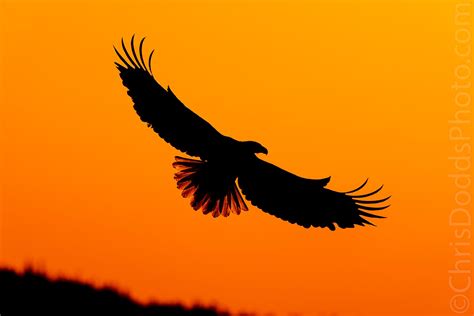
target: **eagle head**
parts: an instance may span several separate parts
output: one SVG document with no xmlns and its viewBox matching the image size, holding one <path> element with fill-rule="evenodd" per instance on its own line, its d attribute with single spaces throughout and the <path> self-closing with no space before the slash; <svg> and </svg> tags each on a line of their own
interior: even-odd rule
<svg viewBox="0 0 474 316">
<path fill-rule="evenodd" d="M 244 142 L 243 143 L 245 148 L 252 153 L 256 154 L 259 153 L 268 154 L 268 150 L 263 146 L 259 143 L 254 141 L 246 141 Z"/>
</svg>

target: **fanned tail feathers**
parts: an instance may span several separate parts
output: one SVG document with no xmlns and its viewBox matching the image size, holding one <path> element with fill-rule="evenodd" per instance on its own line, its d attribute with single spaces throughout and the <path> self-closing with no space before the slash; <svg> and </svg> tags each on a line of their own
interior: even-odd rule
<svg viewBox="0 0 474 316">
<path fill-rule="evenodd" d="M 248 208 L 242 197 L 233 178 L 227 177 L 213 169 L 209 162 L 205 161 L 190 159 L 177 156 L 173 166 L 177 171 L 174 177 L 177 182 L 177 186 L 182 192 L 182 197 L 191 197 L 191 205 L 195 211 L 202 209 L 203 214 L 211 214 L 214 218 L 222 215 L 227 218 L 231 213 L 240 214 L 242 210 L 247 212 Z"/>
</svg>

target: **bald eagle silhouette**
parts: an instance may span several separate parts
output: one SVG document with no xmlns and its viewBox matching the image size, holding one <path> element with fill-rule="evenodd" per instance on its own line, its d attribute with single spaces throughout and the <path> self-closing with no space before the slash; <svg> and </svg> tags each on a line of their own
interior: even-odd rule
<svg viewBox="0 0 474 316">
<path fill-rule="evenodd" d="M 335 230 L 335 224 L 341 228 L 351 228 L 357 225 L 374 225 L 365 218 L 385 218 L 370 212 L 386 209 L 390 205 L 380 205 L 390 197 L 374 200 L 368 199 L 380 191 L 383 186 L 369 193 L 361 194 L 360 190 L 367 184 L 367 180 L 356 189 L 346 192 L 338 192 L 325 188 L 331 178 L 315 179 L 302 178 L 256 157 L 258 153 L 268 154 L 267 148 L 254 141 L 239 141 L 218 132 L 214 127 L 183 104 L 174 94 L 169 87 L 165 89 L 155 80 L 151 65 L 154 49 L 148 57 L 148 67 L 143 56 L 143 45 L 145 38 L 140 41 L 137 54 L 133 36 L 128 50 L 122 38 L 122 54 L 114 47 L 115 51 L 121 62 L 115 62 L 124 85 L 133 101 L 135 110 L 139 117 L 162 138 L 171 145 L 182 152 L 200 159 L 193 159 L 176 156 L 172 167 L 177 169 L 175 179 L 183 197 L 191 197 L 191 208 L 216 217 L 222 215 L 226 217 L 233 213 L 237 214 L 249 210 L 239 190 L 240 189 L 247 200 L 260 209 L 283 220 L 308 228 L 312 226 Z"/>
</svg>

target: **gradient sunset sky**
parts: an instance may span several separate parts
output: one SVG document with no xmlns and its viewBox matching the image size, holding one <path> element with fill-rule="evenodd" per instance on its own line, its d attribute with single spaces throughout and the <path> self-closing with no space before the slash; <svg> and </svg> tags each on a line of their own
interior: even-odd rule
<svg viewBox="0 0 474 316">
<path fill-rule="evenodd" d="M 276 0 L 244 1 L 25 1 L 1 0 L 0 5 L 0 121 L 0 199 L 1 265 L 21 269 L 29 263 L 53 276 L 63 275 L 100 284 L 113 284 L 142 301 L 150 300 L 213 303 L 230 310 L 277 314 L 330 315 L 455 315 L 452 305 L 454 293 L 447 280 L 457 260 L 454 244 L 460 240 L 449 220 L 457 189 L 449 175 L 454 172 L 448 122 L 455 114 L 454 68 L 463 62 L 455 52 L 457 27 L 454 18 L 458 1 L 375 1 L 371 0 L 303 1 Z M 194 211 L 176 188 L 171 164 L 178 153 L 138 119 L 113 63 L 117 60 L 112 47 L 133 34 L 146 37 L 145 52 L 155 49 L 153 71 L 160 84 L 170 87 L 184 103 L 223 133 L 240 140 L 257 140 L 270 150 L 266 160 L 299 175 L 316 178 L 333 176 L 328 188 L 341 191 L 353 189 L 369 177 L 368 190 L 384 184 L 383 193 L 392 195 L 391 207 L 383 212 L 387 219 L 373 221 L 378 227 L 359 227 L 348 230 L 307 229 L 281 221 L 252 207 L 246 214 L 215 219 Z"/>
</svg>

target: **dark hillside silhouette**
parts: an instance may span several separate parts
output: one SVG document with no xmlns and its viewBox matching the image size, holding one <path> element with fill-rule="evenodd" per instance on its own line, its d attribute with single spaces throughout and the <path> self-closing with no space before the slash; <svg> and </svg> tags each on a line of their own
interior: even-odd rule
<svg viewBox="0 0 474 316">
<path fill-rule="evenodd" d="M 52 280 L 43 274 L 27 269 L 22 273 L 18 273 L 10 269 L 2 268 L 0 272 L 0 315 L 5 316 L 37 316 L 100 315 L 155 316 L 159 315 L 180 316 L 203 316 L 230 315 L 226 312 L 220 311 L 215 308 L 196 306 L 190 309 L 178 304 L 164 304 L 152 303 L 144 305 L 132 300 L 129 296 L 109 287 L 97 288 L 85 283 L 61 278 Z"/>
</svg>

